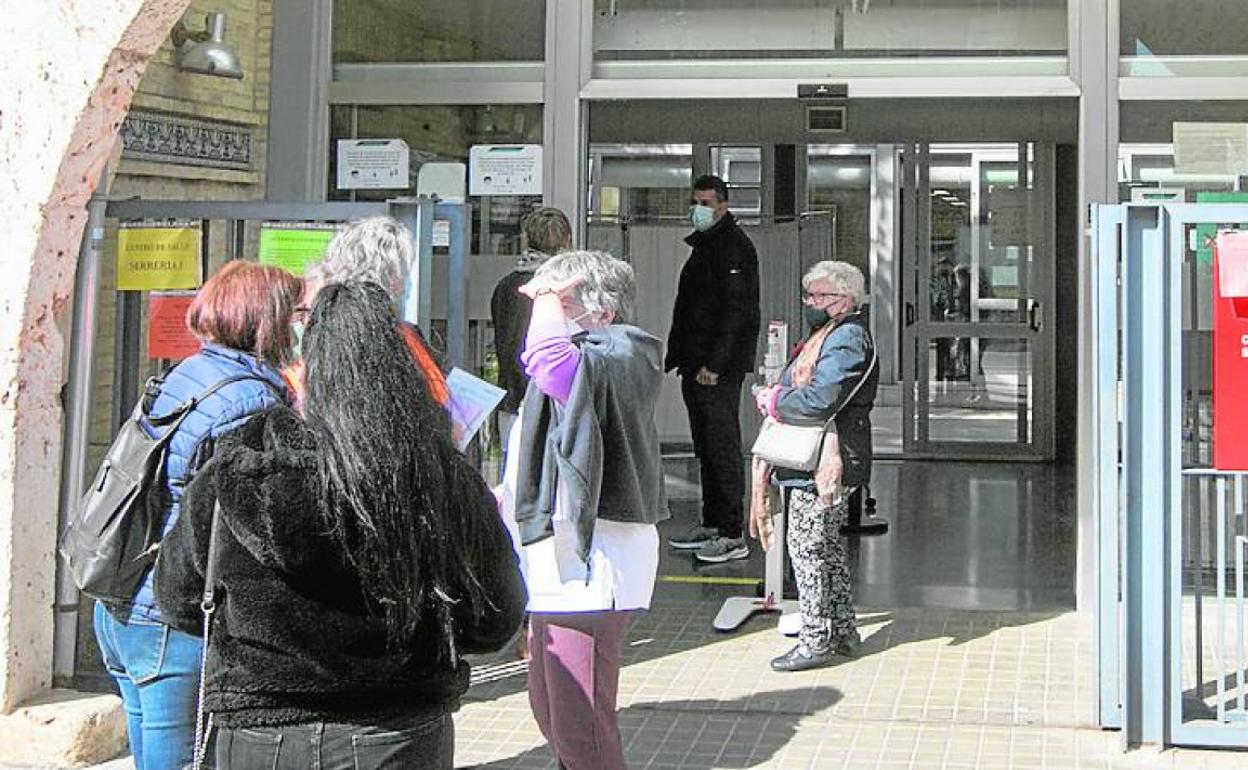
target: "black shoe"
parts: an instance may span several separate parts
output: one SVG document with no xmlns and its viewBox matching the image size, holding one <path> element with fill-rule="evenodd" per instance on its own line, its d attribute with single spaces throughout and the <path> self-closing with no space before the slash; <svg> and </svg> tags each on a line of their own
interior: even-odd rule
<svg viewBox="0 0 1248 770">
<path fill-rule="evenodd" d="M 787 653 L 772 659 L 770 665 L 773 670 L 779 672 L 792 672 L 809 670 L 825 666 L 835 661 L 837 654 L 834 648 L 822 653 L 815 653 L 808 650 L 800 643 Z"/>
</svg>

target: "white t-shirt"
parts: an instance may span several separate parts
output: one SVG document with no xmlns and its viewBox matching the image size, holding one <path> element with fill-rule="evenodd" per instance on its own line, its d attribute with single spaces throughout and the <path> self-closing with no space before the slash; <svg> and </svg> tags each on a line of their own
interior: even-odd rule
<svg viewBox="0 0 1248 770">
<path fill-rule="evenodd" d="M 566 509 L 566 485 L 558 483 L 553 525 L 555 535 L 528 546 L 522 546 L 515 516 L 515 491 L 517 483 L 521 433 L 522 413 L 510 435 L 503 482 L 496 490 L 505 524 L 511 534 L 528 590 L 528 609 L 532 612 L 575 612 L 646 609 L 650 604 L 657 574 L 659 539 L 655 525 L 597 519 L 590 551 L 589 574 L 587 580 L 586 565 L 577 553 L 578 538 L 574 524 L 561 516 Z"/>
</svg>

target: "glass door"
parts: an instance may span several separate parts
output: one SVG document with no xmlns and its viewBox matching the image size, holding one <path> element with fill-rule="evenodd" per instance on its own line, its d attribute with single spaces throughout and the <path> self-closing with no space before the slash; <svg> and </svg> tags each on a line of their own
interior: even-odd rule
<svg viewBox="0 0 1248 770">
<path fill-rule="evenodd" d="M 1051 459 L 1053 452 L 1053 346 L 1051 318 L 1053 302 L 1053 151 L 1052 146 L 1024 141 L 1016 144 L 908 144 L 902 151 L 901 211 L 903 328 L 902 339 L 902 441 L 905 455 L 965 459 Z"/>
</svg>

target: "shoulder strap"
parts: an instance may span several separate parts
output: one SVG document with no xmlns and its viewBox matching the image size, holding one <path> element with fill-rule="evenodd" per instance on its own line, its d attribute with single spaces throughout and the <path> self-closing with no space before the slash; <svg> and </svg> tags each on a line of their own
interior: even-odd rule
<svg viewBox="0 0 1248 770">
<path fill-rule="evenodd" d="M 267 386 L 280 400 L 284 399 L 284 394 L 276 384 L 264 377 L 249 374 L 228 377 L 214 384 L 199 394 L 184 402 L 173 410 L 165 415 L 157 417 L 146 415 L 148 422 L 154 427 L 160 428 L 172 425 L 177 426 L 199 404 L 224 387 L 234 383 L 249 380 L 259 381 Z"/>
<path fill-rule="evenodd" d="M 854 399 L 878 365 L 878 351 L 872 338 L 872 355 L 871 360 L 863 375 L 845 400 L 842 401 L 840 406 L 837 410 L 825 423 L 825 431 L 831 428 L 834 424 L 841 411 Z"/>
<path fill-rule="evenodd" d="M 200 664 L 200 676 L 198 690 L 192 767 L 196 770 L 200 770 L 204 765 L 207 749 L 208 737 L 212 728 L 211 716 L 207 715 L 205 703 L 208 648 L 213 614 L 216 608 L 216 590 L 215 586 L 218 561 L 219 530 L 223 525 L 221 521 L 221 507 L 219 501 L 215 501 L 209 532 L 209 538 L 201 607 L 203 618 L 202 646 Z"/>
</svg>

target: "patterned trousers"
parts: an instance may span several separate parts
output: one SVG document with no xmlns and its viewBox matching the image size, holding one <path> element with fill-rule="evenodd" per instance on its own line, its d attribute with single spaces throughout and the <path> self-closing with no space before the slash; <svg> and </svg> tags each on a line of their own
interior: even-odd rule
<svg viewBox="0 0 1248 770">
<path fill-rule="evenodd" d="M 820 654 L 848 639 L 857 639 L 851 592 L 851 578 L 844 538 L 840 531 L 847 518 L 846 494 L 836 506 L 821 505 L 815 490 L 794 489 L 790 497 L 787 526 L 787 547 L 795 574 L 803 623 L 798 640 L 810 651 Z"/>
</svg>

